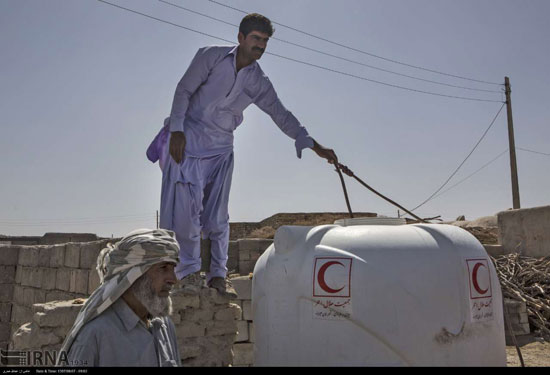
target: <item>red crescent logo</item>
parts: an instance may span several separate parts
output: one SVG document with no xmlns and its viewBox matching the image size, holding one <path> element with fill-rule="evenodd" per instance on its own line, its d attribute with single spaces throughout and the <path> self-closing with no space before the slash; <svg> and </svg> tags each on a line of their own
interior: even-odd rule
<svg viewBox="0 0 550 375">
<path fill-rule="evenodd" d="M 481 263 L 477 263 L 474 267 L 472 273 L 472 277 L 473 285 L 475 289 L 480 295 L 484 294 L 488 291 L 488 287 L 487 289 L 481 289 L 478 283 L 477 277 L 477 273 L 480 267 L 485 267 L 485 265 Z"/>
<path fill-rule="evenodd" d="M 339 289 L 333 289 L 329 287 L 326 283 L 325 279 L 325 273 L 327 269 L 331 266 L 335 264 L 341 265 L 341 266 L 345 267 L 343 264 L 337 261 L 331 261 L 326 263 L 319 269 L 317 280 L 319 285 L 322 289 L 328 293 L 337 293 L 341 291 L 341 290 L 345 288 L 343 287 Z"/>
</svg>

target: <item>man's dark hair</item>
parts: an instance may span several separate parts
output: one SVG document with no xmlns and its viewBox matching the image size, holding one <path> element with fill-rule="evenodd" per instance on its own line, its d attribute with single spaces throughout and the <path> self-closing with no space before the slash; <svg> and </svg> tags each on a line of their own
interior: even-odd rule
<svg viewBox="0 0 550 375">
<path fill-rule="evenodd" d="M 246 37 L 250 32 L 254 31 L 258 31 L 267 34 L 270 38 L 274 31 L 271 21 L 266 17 L 260 14 L 256 13 L 252 13 L 245 16 L 242 20 L 239 27 L 239 31 Z"/>
</svg>

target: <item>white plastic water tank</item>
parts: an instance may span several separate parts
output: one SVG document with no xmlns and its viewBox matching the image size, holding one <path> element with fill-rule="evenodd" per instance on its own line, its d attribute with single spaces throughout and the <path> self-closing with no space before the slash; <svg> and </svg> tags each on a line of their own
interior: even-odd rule
<svg viewBox="0 0 550 375">
<path fill-rule="evenodd" d="M 506 366 L 506 358 L 501 289 L 494 267 L 483 247 L 471 234 L 458 227 L 438 224 L 393 225 L 371 225 L 346 226 L 328 225 L 315 227 L 283 226 L 277 230 L 273 245 L 262 254 L 255 266 L 252 289 L 252 303 L 255 331 L 254 357 L 256 366 L 489 366 Z"/>
</svg>

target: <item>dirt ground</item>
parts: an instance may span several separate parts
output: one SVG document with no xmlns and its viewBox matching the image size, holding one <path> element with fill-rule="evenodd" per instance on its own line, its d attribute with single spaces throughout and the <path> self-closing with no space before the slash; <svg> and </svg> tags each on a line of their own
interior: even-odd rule
<svg viewBox="0 0 550 375">
<path fill-rule="evenodd" d="M 550 367 L 550 342 L 534 338 L 530 336 L 527 336 L 522 338 L 518 338 L 518 342 L 525 366 L 526 367 Z M 507 367 L 520 367 L 521 363 L 515 346 L 506 346 L 507 356 Z"/>
</svg>

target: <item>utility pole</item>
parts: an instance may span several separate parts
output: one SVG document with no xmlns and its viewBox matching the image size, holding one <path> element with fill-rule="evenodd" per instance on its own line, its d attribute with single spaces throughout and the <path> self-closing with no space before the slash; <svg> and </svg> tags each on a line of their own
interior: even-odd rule
<svg viewBox="0 0 550 375">
<path fill-rule="evenodd" d="M 509 77 L 505 77 L 505 92 L 506 96 L 507 116 L 508 124 L 509 146 L 510 157 L 511 175 L 512 185 L 513 207 L 515 209 L 520 209 L 520 200 L 518 178 L 514 134 L 512 113 L 511 98 L 511 90 L 510 86 Z"/>
</svg>

